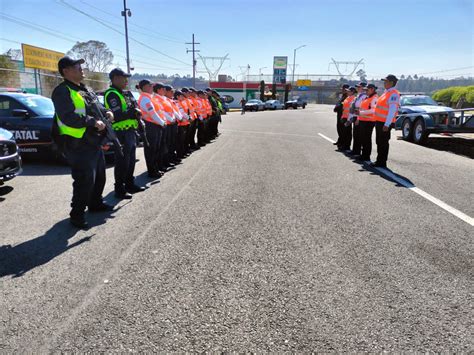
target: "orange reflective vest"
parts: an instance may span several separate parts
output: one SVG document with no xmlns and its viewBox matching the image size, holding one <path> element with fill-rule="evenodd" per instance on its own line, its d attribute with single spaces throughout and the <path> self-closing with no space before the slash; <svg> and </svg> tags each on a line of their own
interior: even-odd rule
<svg viewBox="0 0 474 355">
<path fill-rule="evenodd" d="M 397 111 L 392 119 L 392 123 L 395 123 L 400 101 L 400 94 L 398 90 L 394 89 L 389 91 L 384 92 L 378 99 L 377 104 L 375 107 L 374 114 L 375 121 L 381 122 L 385 123 L 388 115 L 389 109 L 389 104 L 393 103 L 397 105 Z M 395 98 L 389 101 L 393 94 Z"/>
<path fill-rule="evenodd" d="M 212 107 L 208 99 L 202 99 L 204 100 L 204 104 L 206 109 L 206 113 L 208 117 L 212 116 Z"/>
<path fill-rule="evenodd" d="M 343 119 L 347 119 L 349 118 L 350 110 L 351 105 L 356 98 L 355 94 L 350 96 L 348 96 L 343 102 L 343 112 L 342 117 Z"/>
<path fill-rule="evenodd" d="M 374 109 L 374 101 L 378 99 L 378 98 L 377 94 L 372 95 L 374 96 L 368 97 L 361 102 L 359 110 L 360 112 L 358 119 L 361 121 L 366 121 L 371 122 L 375 121 L 374 114 L 375 113 L 366 113 L 362 112 L 367 110 Z"/>
<path fill-rule="evenodd" d="M 168 99 L 157 94 L 156 94 L 153 96 L 156 101 L 161 105 L 162 109 L 163 110 L 169 115 L 173 117 L 174 117 L 173 107 L 172 106 Z M 162 119 L 166 120 L 166 124 L 169 125 L 173 123 L 173 122 L 167 119 L 165 115 L 162 115 L 165 117 Z"/>
<path fill-rule="evenodd" d="M 180 112 L 184 112 L 185 114 L 189 115 L 189 112 L 188 103 L 186 99 L 182 99 L 184 100 L 179 100 L 175 102 L 180 111 Z M 182 121 L 178 121 L 178 126 L 186 126 L 190 124 L 188 119 L 187 119 L 183 117 L 183 119 Z"/>
<path fill-rule="evenodd" d="M 189 108 L 191 115 L 190 115 L 193 121 L 198 117 L 197 110 L 197 103 L 195 98 L 191 97 L 187 98 L 189 106 Z"/>
<path fill-rule="evenodd" d="M 158 116 L 164 120 L 164 118 L 161 111 L 162 109 L 160 105 L 154 100 L 152 95 L 148 93 L 144 92 L 143 91 L 140 95 L 138 102 L 139 107 L 142 114 L 142 118 L 146 121 L 159 125 L 160 124 L 153 119 L 153 114 L 157 112 Z M 145 112 L 142 108 L 142 101 L 145 97 L 149 99 L 150 101 L 151 102 L 146 105 L 146 110 Z M 147 110 L 151 107 L 153 107 L 153 110 Z"/>
</svg>

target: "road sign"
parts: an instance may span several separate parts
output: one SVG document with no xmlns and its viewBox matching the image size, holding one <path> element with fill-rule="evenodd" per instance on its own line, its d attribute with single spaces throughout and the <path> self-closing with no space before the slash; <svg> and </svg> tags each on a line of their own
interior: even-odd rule
<svg viewBox="0 0 474 355">
<path fill-rule="evenodd" d="M 296 86 L 300 87 L 307 86 L 311 86 L 311 80 L 301 79 L 296 81 Z"/>
<path fill-rule="evenodd" d="M 53 51 L 46 49 L 25 44 L 22 43 L 22 47 L 24 66 L 29 68 L 42 69 L 52 71 L 58 71 L 58 60 L 66 55 L 60 52 Z"/>
</svg>

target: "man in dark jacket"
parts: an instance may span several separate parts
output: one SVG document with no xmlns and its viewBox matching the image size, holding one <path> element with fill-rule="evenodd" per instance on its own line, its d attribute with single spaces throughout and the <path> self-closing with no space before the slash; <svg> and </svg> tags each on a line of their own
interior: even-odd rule
<svg viewBox="0 0 474 355">
<path fill-rule="evenodd" d="M 122 146 L 123 154 L 115 153 L 115 167 L 114 171 L 115 183 L 115 196 L 120 199 L 131 199 L 133 193 L 144 191 L 144 187 L 136 185 L 134 181 L 134 174 L 136 158 L 136 133 L 139 125 L 140 113 L 131 92 L 127 90 L 125 90 L 128 84 L 128 79 L 131 75 L 126 73 L 119 68 L 115 68 L 108 74 L 112 84 L 106 91 L 104 95 L 104 104 L 107 109 L 111 109 L 114 115 L 114 119 L 113 128 Z"/>
<path fill-rule="evenodd" d="M 341 148 L 343 131 L 344 131 L 344 125 L 342 121 L 343 106 L 343 102 L 347 97 L 347 89 L 349 89 L 349 85 L 348 84 L 344 84 L 341 88 L 341 95 L 338 101 L 333 110 L 337 115 L 337 120 L 336 129 L 337 127 L 338 140 L 333 144 L 338 146 L 338 148 Z"/>
<path fill-rule="evenodd" d="M 83 84 L 84 74 L 80 64 L 85 63 L 83 59 L 75 60 L 67 56 L 60 59 L 58 63 L 58 70 L 65 80 L 53 90 L 52 99 L 55 109 L 55 123 L 60 139 L 60 143 L 70 166 L 73 180 L 73 195 L 71 205 L 70 220 L 71 224 L 79 228 L 88 228 L 85 218 L 85 210 L 87 206 L 90 212 L 112 211 L 113 207 L 104 203 L 102 199 L 102 195 L 106 179 L 104 155 L 101 147 L 105 141 L 105 134 L 106 125 L 103 119 L 113 120 L 113 114 L 97 103 L 95 94 Z"/>
</svg>

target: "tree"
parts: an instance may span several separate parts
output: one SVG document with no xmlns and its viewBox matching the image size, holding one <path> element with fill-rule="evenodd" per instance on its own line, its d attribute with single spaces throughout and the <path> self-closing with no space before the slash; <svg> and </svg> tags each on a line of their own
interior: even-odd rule
<svg viewBox="0 0 474 355">
<path fill-rule="evenodd" d="M 414 74 L 413 78 L 414 80 L 418 80 L 418 78 L 417 74 Z"/>
<path fill-rule="evenodd" d="M 98 41 L 94 40 L 90 40 L 86 42 L 77 42 L 67 54 L 75 58 L 83 58 L 85 61 L 85 65 L 89 71 L 94 72 L 106 72 L 108 67 L 112 64 L 114 57 L 112 53 L 105 43 Z"/>
<path fill-rule="evenodd" d="M 13 87 L 19 87 L 19 75 L 17 71 L 13 71 L 18 69 L 17 67 L 11 60 L 7 55 L 0 55 L 0 86 Z"/>
</svg>

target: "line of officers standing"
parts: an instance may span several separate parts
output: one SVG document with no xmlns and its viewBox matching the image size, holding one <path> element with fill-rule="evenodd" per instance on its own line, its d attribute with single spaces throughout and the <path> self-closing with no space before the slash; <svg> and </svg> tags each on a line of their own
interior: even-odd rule
<svg viewBox="0 0 474 355">
<path fill-rule="evenodd" d="M 62 150 L 70 166 L 73 180 L 73 192 L 70 215 L 70 223 L 76 227 L 86 229 L 88 225 L 85 216 L 86 208 L 89 213 L 113 211 L 114 207 L 105 203 L 102 196 L 106 179 L 104 154 L 102 148 L 107 140 L 107 129 L 112 130 L 120 142 L 122 154 L 115 153 L 115 196 L 120 199 L 132 199 L 132 194 L 144 191 L 145 187 L 136 184 L 134 176 L 138 130 L 144 141 L 144 150 L 148 176 L 153 179 L 161 177 L 169 168 L 180 163 L 182 159 L 206 144 L 219 135 L 218 128 L 223 107 L 219 94 L 209 88 L 204 91 L 188 88 L 175 90 L 170 86 L 145 80 L 140 81 L 137 87 L 140 91 L 138 102 L 127 88 L 129 75 L 117 67 L 108 74 L 112 85 L 104 92 L 104 104 L 99 104 L 96 94 L 83 84 L 84 74 L 82 67 L 83 59 L 73 59 L 67 56 L 60 59 L 58 63 L 58 70 L 64 79 L 53 91 L 52 100 L 55 107 L 55 118 L 53 128 L 53 137 Z M 195 140 L 197 132 L 197 144 Z"/>
<path fill-rule="evenodd" d="M 395 87 L 398 81 L 395 75 L 391 74 L 382 79 L 385 90 L 381 96 L 377 95 L 377 87 L 373 84 L 368 84 L 362 81 L 354 87 L 344 84 L 342 87 L 342 94 L 334 109 L 337 114 L 337 126 L 338 140 L 333 144 L 337 145 L 338 149 L 352 156 L 358 161 L 368 163 L 373 167 L 381 167 L 386 168 L 389 150 L 389 143 L 391 131 L 394 127 L 400 103 L 400 93 Z M 372 150 L 372 134 L 375 127 L 376 134 L 377 157 L 375 162 L 371 162 L 370 158 Z"/>
</svg>

